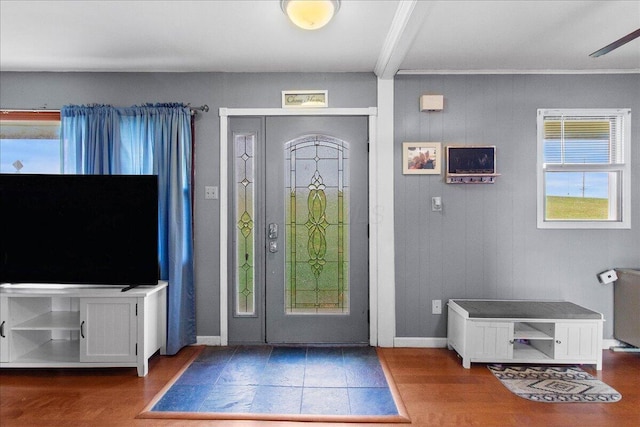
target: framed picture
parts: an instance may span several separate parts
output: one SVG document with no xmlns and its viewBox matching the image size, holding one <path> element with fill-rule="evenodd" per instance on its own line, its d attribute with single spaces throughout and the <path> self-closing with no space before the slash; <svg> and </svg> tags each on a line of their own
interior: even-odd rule
<svg viewBox="0 0 640 427">
<path fill-rule="evenodd" d="M 403 174 L 441 174 L 442 164 L 441 142 L 403 142 Z"/>
</svg>

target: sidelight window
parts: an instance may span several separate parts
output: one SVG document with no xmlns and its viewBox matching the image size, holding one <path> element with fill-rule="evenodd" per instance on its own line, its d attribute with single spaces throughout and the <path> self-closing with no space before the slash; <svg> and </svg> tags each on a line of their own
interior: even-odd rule
<svg viewBox="0 0 640 427">
<path fill-rule="evenodd" d="M 249 134 L 234 134 L 233 139 L 234 144 L 235 172 L 235 216 L 236 220 L 235 235 L 236 244 L 235 263 L 236 268 L 235 315 L 256 315 L 255 280 L 255 161 L 254 151 L 257 137 L 255 133 Z"/>
</svg>

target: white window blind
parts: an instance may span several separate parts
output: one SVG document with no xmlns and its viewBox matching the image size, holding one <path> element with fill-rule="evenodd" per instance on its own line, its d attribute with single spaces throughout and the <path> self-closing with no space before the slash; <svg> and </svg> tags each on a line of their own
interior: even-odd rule
<svg viewBox="0 0 640 427">
<path fill-rule="evenodd" d="M 549 164 L 622 164 L 624 160 L 624 135 L 622 131 L 624 127 L 625 116 L 619 115 L 604 115 L 600 116 L 544 116 L 544 163 Z"/>
</svg>

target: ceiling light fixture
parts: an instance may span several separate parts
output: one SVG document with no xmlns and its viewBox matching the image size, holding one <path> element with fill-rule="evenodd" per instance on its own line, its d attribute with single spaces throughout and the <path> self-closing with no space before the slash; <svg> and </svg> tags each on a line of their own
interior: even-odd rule
<svg viewBox="0 0 640 427">
<path fill-rule="evenodd" d="M 281 0 L 281 7 L 283 11 L 295 25 L 303 29 L 310 30 L 315 30 L 324 27 L 333 17 L 338 11 L 340 7 L 340 0 Z"/>
</svg>

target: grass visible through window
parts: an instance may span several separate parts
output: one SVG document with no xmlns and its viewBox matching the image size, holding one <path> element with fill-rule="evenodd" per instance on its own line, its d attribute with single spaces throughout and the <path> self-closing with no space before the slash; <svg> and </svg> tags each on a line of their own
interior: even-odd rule
<svg viewBox="0 0 640 427">
<path fill-rule="evenodd" d="M 546 201 L 546 219 L 551 220 L 607 220 L 609 208 L 608 205 L 608 199 L 603 198 L 547 196 Z"/>
</svg>

